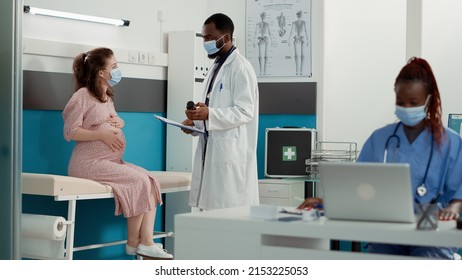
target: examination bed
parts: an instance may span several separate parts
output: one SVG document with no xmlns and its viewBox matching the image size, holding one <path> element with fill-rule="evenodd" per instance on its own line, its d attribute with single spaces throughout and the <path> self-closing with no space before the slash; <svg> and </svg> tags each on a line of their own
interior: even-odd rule
<svg viewBox="0 0 462 280">
<path fill-rule="evenodd" d="M 73 252 L 123 244 L 127 241 L 124 240 L 100 244 L 96 244 L 78 247 L 74 247 L 74 241 L 76 206 L 77 200 L 102 199 L 109 198 L 113 198 L 112 187 L 100 184 L 95 181 L 67 176 L 54 175 L 50 174 L 22 173 L 22 194 L 53 196 L 56 201 L 68 201 L 67 232 L 65 252 L 64 259 L 73 259 Z M 161 187 L 161 193 L 170 193 L 184 191 L 190 190 L 191 177 L 191 173 L 183 172 L 151 171 L 150 173 L 158 177 Z M 154 238 L 173 237 L 173 232 L 154 232 Z"/>
</svg>

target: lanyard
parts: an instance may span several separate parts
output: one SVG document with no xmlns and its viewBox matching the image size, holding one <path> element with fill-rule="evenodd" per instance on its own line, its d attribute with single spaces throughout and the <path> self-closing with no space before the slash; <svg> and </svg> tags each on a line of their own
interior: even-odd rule
<svg viewBox="0 0 462 280">
<path fill-rule="evenodd" d="M 211 78 L 210 79 L 209 86 L 207 91 L 205 103 L 207 107 L 209 105 L 210 97 L 210 93 L 211 93 L 214 81 L 221 67 L 229 56 L 236 48 L 237 47 L 233 46 L 232 47 L 224 56 L 217 58 L 216 63 L 215 61 L 216 66 L 215 67 Z M 206 124 L 206 122 L 204 119 L 204 129 L 205 133 L 203 134 L 205 142 L 204 145 L 202 159 L 202 164 L 204 168 L 206 149 L 207 151 L 208 135 L 209 135 Z"/>
<path fill-rule="evenodd" d="M 210 96 L 215 79 L 219 71 L 226 60 L 229 56 L 236 48 L 235 46 L 231 46 L 233 47 L 224 55 L 216 59 L 215 64 L 214 70 L 211 78 L 209 84 L 206 96 L 205 103 L 206 106 L 209 106 L 210 98 Z M 204 134 L 206 141 L 208 137 L 208 131 L 207 129 L 205 119 L 204 121 L 204 126 L 205 134 Z"/>
<path fill-rule="evenodd" d="M 209 105 L 210 95 L 216 77 L 219 71 L 226 60 L 229 56 L 236 48 L 237 47 L 233 46 L 232 47 L 224 56 L 217 58 L 217 60 L 215 62 L 216 65 L 214 69 L 213 74 L 210 80 L 207 92 L 205 103 L 207 106 Z"/>
</svg>

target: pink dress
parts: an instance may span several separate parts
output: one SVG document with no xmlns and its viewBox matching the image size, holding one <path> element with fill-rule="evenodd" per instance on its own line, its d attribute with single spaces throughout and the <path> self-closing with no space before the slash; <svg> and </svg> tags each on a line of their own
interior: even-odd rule
<svg viewBox="0 0 462 280">
<path fill-rule="evenodd" d="M 90 179 L 106 185 L 110 185 L 113 189 L 115 201 L 115 216 L 123 213 L 126 218 L 152 211 L 157 205 L 163 204 L 160 193 L 160 184 L 156 178 L 140 167 L 122 160 L 126 144 L 122 129 L 110 125 L 106 120 L 111 116 L 117 116 L 111 97 L 105 104 L 91 96 L 87 88 L 82 88 L 75 92 L 67 104 L 63 112 L 64 124 L 64 138 L 69 142 L 72 138 L 73 134 L 77 128 L 97 131 L 108 130 L 116 131 L 123 143 L 123 149 L 113 152 L 103 141 L 77 141 L 70 160 L 68 170 L 69 176 Z"/>
</svg>

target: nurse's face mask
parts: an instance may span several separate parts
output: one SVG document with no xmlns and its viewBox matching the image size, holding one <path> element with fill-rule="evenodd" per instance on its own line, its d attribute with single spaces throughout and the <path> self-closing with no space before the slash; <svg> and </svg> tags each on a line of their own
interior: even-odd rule
<svg viewBox="0 0 462 280">
<path fill-rule="evenodd" d="M 415 107 L 404 107 L 396 105 L 395 113 L 396 115 L 404 125 L 411 126 L 411 127 L 416 125 L 426 118 L 427 114 L 427 105 L 432 95 L 428 95 L 424 105 Z"/>
</svg>

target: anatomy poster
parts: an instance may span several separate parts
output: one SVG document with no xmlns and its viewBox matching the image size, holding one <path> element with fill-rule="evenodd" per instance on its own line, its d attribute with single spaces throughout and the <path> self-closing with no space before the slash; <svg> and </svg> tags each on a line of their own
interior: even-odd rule
<svg viewBox="0 0 462 280">
<path fill-rule="evenodd" d="M 312 77 L 312 38 L 311 34 L 312 24 L 312 9 L 311 0 L 246 0 L 246 56 L 252 64 L 258 77 L 303 77 Z"/>
</svg>

